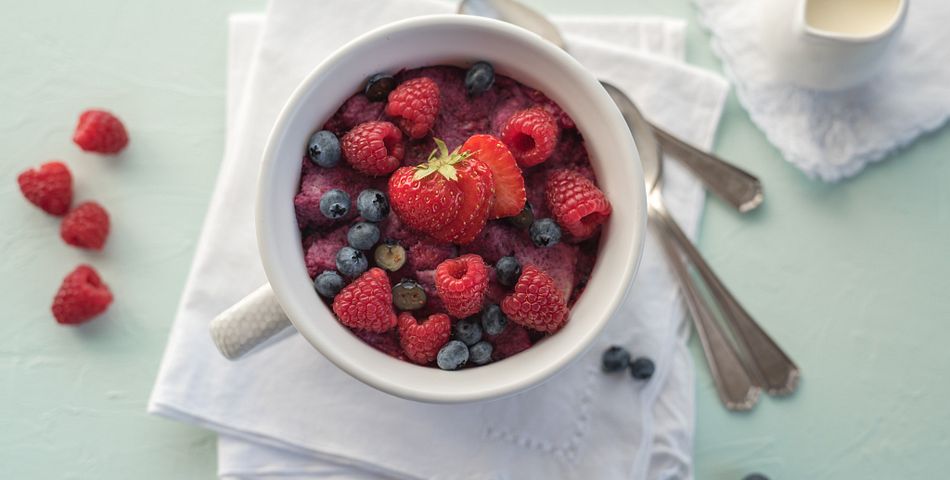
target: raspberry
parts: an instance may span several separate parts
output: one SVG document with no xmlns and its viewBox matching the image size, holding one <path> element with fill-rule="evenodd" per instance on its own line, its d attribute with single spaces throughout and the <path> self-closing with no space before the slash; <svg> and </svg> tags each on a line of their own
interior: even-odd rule
<svg viewBox="0 0 950 480">
<path fill-rule="evenodd" d="M 344 135 L 342 139 L 342 148 L 345 159 L 356 170 L 369 176 L 380 176 L 388 174 L 398 168 L 404 156 L 404 147 L 402 141 L 402 134 L 398 128 L 390 122 L 378 121 L 372 121 L 359 124 Z"/>
<path fill-rule="evenodd" d="M 431 131 L 437 118 L 440 106 L 440 93 L 437 84 L 427 76 L 406 81 L 399 85 L 389 95 L 385 111 L 387 115 L 397 118 L 401 128 L 412 138 L 417 139 L 424 137 Z"/>
<path fill-rule="evenodd" d="M 63 215 L 68 211 L 72 200 L 72 176 L 66 165 L 61 162 L 54 161 L 43 164 L 37 169 L 26 170 L 19 175 L 17 180 L 22 193 L 27 200 L 52 215 Z"/>
<path fill-rule="evenodd" d="M 101 250 L 106 242 L 110 227 L 109 217 L 105 209 L 97 203 L 90 201 L 79 205 L 65 216 L 61 223 L 60 232 L 61 237 L 67 244 L 82 248 Z"/>
<path fill-rule="evenodd" d="M 397 318 L 392 305 L 392 295 L 388 277 L 381 268 L 372 268 L 343 289 L 334 299 L 332 308 L 341 323 L 348 327 L 361 329 L 373 332 L 384 332 L 396 326 Z"/>
<path fill-rule="evenodd" d="M 488 289 L 489 271 L 481 257 L 474 254 L 467 254 L 454 259 L 447 260 L 438 265 L 435 271 L 435 283 L 437 292 L 449 314 L 457 318 L 462 318 L 473 315 L 481 310 L 482 304 Z"/>
<path fill-rule="evenodd" d="M 515 113 L 505 122 L 500 135 L 501 139 L 508 147 L 518 162 L 523 167 L 530 167 L 541 163 L 548 159 L 553 152 L 557 143 L 558 135 L 558 127 L 552 115 L 541 107 L 533 107 Z"/>
<path fill-rule="evenodd" d="M 559 224 L 577 239 L 587 238 L 594 234 L 611 213 L 611 206 L 603 192 L 589 179 L 574 170 L 559 169 L 551 172 L 546 183 L 546 204 Z"/>
<path fill-rule="evenodd" d="M 496 335 L 487 335 L 486 338 L 493 346 L 492 360 L 498 361 L 530 348 L 532 344 L 528 332 L 521 326 L 509 321 L 502 332 Z"/>
<path fill-rule="evenodd" d="M 113 297 L 107 285 L 103 283 L 98 274 L 93 268 L 87 265 L 80 265 L 65 277 L 53 301 L 51 309 L 54 317 L 58 323 L 66 325 L 74 325 L 83 323 L 105 311 L 112 301 Z"/>
<path fill-rule="evenodd" d="M 84 151 L 108 154 L 115 154 L 125 148 L 129 140 L 126 130 L 121 121 L 111 113 L 103 110 L 91 109 L 80 114 L 79 122 L 72 140 Z"/>
<path fill-rule="evenodd" d="M 568 311 L 565 300 L 555 285 L 553 279 L 533 265 L 528 265 L 523 268 L 523 272 L 514 288 L 514 292 L 503 300 L 501 304 L 502 311 L 508 316 L 510 320 L 520 325 L 542 332 L 552 333 L 558 330 L 566 323 Z"/>
<path fill-rule="evenodd" d="M 450 318 L 444 314 L 431 314 L 426 321 L 420 324 L 410 312 L 402 312 L 398 318 L 398 327 L 401 345 L 407 357 L 414 362 L 421 365 L 429 364 L 434 361 L 441 347 L 449 340 L 451 327 Z"/>
</svg>

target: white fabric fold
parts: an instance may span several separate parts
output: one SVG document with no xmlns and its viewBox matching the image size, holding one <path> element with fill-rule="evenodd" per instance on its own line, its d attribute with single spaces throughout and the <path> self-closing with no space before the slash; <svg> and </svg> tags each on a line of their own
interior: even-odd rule
<svg viewBox="0 0 950 480">
<path fill-rule="evenodd" d="M 264 281 L 253 235 L 253 194 L 260 154 L 276 115 L 293 88 L 322 58 L 349 39 L 370 28 L 405 17 L 450 10 L 447 4 L 418 0 L 367 1 L 359 4 L 338 0 L 314 3 L 303 0 L 272 0 L 263 26 L 260 17 L 238 16 L 232 20 L 229 77 L 229 139 L 220 174 L 149 406 L 150 412 L 220 432 L 219 473 L 226 478 L 600 478 L 689 478 L 693 421 L 693 381 L 679 296 L 655 245 L 649 237 L 638 279 L 626 304 L 586 356 L 542 386 L 515 397 L 472 405 L 438 406 L 405 401 L 367 387 L 336 368 L 297 335 L 236 363 L 219 356 L 206 333 L 209 319 Z M 593 71 L 629 92 L 653 120 L 700 146 L 711 146 L 727 89 L 724 79 L 677 62 L 683 55 L 683 22 L 621 18 L 559 18 L 568 36 L 571 52 Z M 665 193 L 669 193 L 669 208 L 691 236 L 696 232 L 704 197 L 700 185 L 675 164 L 670 164 Z M 599 353 L 615 342 L 654 359 L 658 368 L 655 377 L 644 384 L 599 373 Z M 321 22 L 344 11 L 350 22 Z M 602 30 L 605 37 L 589 38 Z"/>
</svg>

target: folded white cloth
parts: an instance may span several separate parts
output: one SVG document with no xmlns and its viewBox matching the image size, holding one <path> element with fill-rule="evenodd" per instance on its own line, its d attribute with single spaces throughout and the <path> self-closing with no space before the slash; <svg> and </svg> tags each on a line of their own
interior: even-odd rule
<svg viewBox="0 0 950 480">
<path fill-rule="evenodd" d="M 950 3 L 942 0 L 915 0 L 910 3 L 905 27 L 892 55 L 880 73 L 866 84 L 841 92 L 818 92 L 798 87 L 777 78 L 768 66 L 771 52 L 764 48 L 759 36 L 762 29 L 758 14 L 760 0 L 695 0 L 705 24 L 712 34 L 714 51 L 722 58 L 727 75 L 735 85 L 738 98 L 754 122 L 789 161 L 810 176 L 833 182 L 855 175 L 870 163 L 881 160 L 896 149 L 907 145 L 918 137 L 943 125 L 950 116 L 950 64 L 947 60 L 946 45 L 950 44 Z"/>
<path fill-rule="evenodd" d="M 256 253 L 253 229 L 253 194 L 260 154 L 275 117 L 294 87 L 320 60 L 343 43 L 370 28 L 408 16 L 451 11 L 449 4 L 420 0 L 350 2 L 343 0 L 272 0 L 250 64 L 245 59 L 258 33 L 250 16 L 234 22 L 229 81 L 230 127 L 228 144 L 209 211 L 150 403 L 148 411 L 222 432 L 219 472 L 227 477 L 334 478 L 647 478 L 689 477 L 693 420 L 693 382 L 679 297 L 651 237 L 648 241 L 640 273 L 627 303 L 589 353 L 546 384 L 516 397 L 470 405 L 436 406 L 401 400 L 367 387 L 336 368 L 297 335 L 236 363 L 222 359 L 207 336 L 209 319 L 265 281 Z M 576 56 L 599 75 L 627 90 L 654 120 L 700 146 L 710 147 L 728 86 L 721 78 L 660 57 L 634 52 L 637 47 L 670 57 L 682 55 L 683 23 L 614 18 L 565 20 L 562 24 Z M 614 342 L 655 360 L 659 370 L 646 384 L 603 375 L 598 372 L 600 352 Z M 704 195 L 698 183 L 673 164 L 667 178 L 668 205 L 690 234 L 696 231 Z M 587 32 L 612 32 L 609 43 L 584 40 Z"/>
</svg>

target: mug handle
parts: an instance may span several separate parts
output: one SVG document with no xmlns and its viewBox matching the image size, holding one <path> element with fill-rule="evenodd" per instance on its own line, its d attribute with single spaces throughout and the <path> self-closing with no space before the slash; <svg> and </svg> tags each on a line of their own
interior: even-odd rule
<svg viewBox="0 0 950 480">
<path fill-rule="evenodd" d="M 265 347 L 295 332 L 290 321 L 283 311 L 269 283 L 262 286 L 214 318 L 210 324 L 210 333 L 214 343 L 225 358 L 235 360 L 254 350 Z"/>
</svg>

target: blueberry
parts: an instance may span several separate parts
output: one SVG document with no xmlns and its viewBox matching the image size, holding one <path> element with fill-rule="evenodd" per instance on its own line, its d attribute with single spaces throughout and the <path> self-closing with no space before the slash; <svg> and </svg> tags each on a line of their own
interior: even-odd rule
<svg viewBox="0 0 950 480">
<path fill-rule="evenodd" d="M 309 139 L 307 152 L 310 160 L 315 164 L 321 167 L 328 168 L 334 167 L 338 164 L 341 157 L 341 149 L 339 140 L 336 135 L 329 131 L 323 130 L 314 133 Z"/>
<path fill-rule="evenodd" d="M 766 476 L 760 473 L 753 473 L 743 477 L 743 480 L 768 480 L 770 479 Z"/>
<path fill-rule="evenodd" d="M 502 312 L 498 304 L 490 304 L 481 312 L 481 325 L 484 331 L 488 335 L 498 335 L 504 330 L 507 325 L 508 321 L 507 317 Z"/>
<path fill-rule="evenodd" d="M 630 354 L 625 348 L 618 346 L 611 346 L 602 354 L 602 371 L 606 373 L 611 373 L 623 370 L 629 366 L 631 358 Z"/>
<path fill-rule="evenodd" d="M 394 272 L 400 269 L 405 263 L 407 258 L 405 248 L 395 242 L 388 241 L 378 246 L 374 253 L 374 260 L 378 266 L 386 270 Z"/>
<path fill-rule="evenodd" d="M 387 100 L 389 94 L 396 86 L 396 82 L 393 76 L 383 73 L 378 73 L 371 76 L 367 81 L 364 91 L 365 96 L 370 100 L 376 102 Z"/>
<path fill-rule="evenodd" d="M 465 86 L 469 96 L 476 96 L 481 94 L 488 90 L 494 83 L 494 70 L 492 65 L 488 62 L 480 61 L 471 66 L 466 73 L 465 82 Z"/>
<path fill-rule="evenodd" d="M 379 241 L 380 233 L 378 226 L 369 222 L 358 222 L 351 226 L 347 233 L 347 239 L 350 246 L 359 250 L 369 250 Z"/>
<path fill-rule="evenodd" d="M 519 229 L 528 229 L 534 221 L 533 209 L 530 203 L 526 202 L 524 207 L 521 212 L 514 216 L 508 218 L 509 223 Z"/>
<path fill-rule="evenodd" d="M 440 350 L 437 355 L 437 365 L 444 370 L 453 370 L 457 369 L 466 363 L 469 357 L 469 351 L 467 346 L 459 340 L 453 340 L 446 343 Z"/>
<path fill-rule="evenodd" d="M 363 252 L 347 246 L 345 246 L 338 251 L 336 257 L 336 266 L 338 271 L 342 274 L 347 277 L 353 278 L 358 276 L 367 270 L 368 266 L 368 262 Z"/>
<path fill-rule="evenodd" d="M 655 370 L 654 362 L 650 359 L 645 357 L 639 357 L 633 361 L 630 365 L 631 374 L 635 380 L 645 380 L 651 378 Z"/>
<path fill-rule="evenodd" d="M 314 286 L 316 290 L 321 296 L 332 299 L 337 295 L 344 285 L 344 280 L 337 271 L 328 270 L 319 274 L 314 281 Z"/>
<path fill-rule="evenodd" d="M 491 357 L 493 350 L 493 346 L 489 343 L 485 341 L 480 341 L 469 348 L 469 355 L 472 362 L 478 365 L 483 365 L 491 361 Z"/>
<path fill-rule="evenodd" d="M 545 218 L 534 221 L 530 228 L 530 236 L 534 244 L 539 247 L 549 247 L 558 243 L 561 238 L 561 230 L 554 220 L 549 218 Z"/>
<path fill-rule="evenodd" d="M 348 212 L 351 204 L 349 196 L 346 192 L 338 189 L 333 189 L 324 193 L 320 200 L 320 210 L 323 215 L 330 219 L 338 219 L 344 217 Z"/>
<path fill-rule="evenodd" d="M 362 190 L 358 196 L 356 204 L 361 216 L 366 220 L 372 222 L 378 222 L 384 219 L 390 213 L 390 207 L 387 195 L 378 190 L 372 189 Z"/>
<path fill-rule="evenodd" d="M 416 281 L 410 280 L 403 280 L 392 287 L 393 304 L 400 310 L 416 310 L 425 306 L 427 300 L 427 296 L 423 288 Z"/>
<path fill-rule="evenodd" d="M 482 336 L 482 329 L 477 320 L 472 318 L 457 321 L 452 328 L 454 337 L 469 346 L 473 345 L 481 340 Z"/>
<path fill-rule="evenodd" d="M 520 264 L 514 256 L 506 256 L 499 259 L 495 266 L 498 282 L 505 286 L 511 287 L 516 284 L 521 274 L 522 269 Z"/>
</svg>

